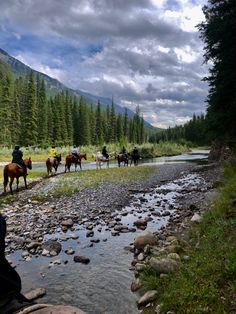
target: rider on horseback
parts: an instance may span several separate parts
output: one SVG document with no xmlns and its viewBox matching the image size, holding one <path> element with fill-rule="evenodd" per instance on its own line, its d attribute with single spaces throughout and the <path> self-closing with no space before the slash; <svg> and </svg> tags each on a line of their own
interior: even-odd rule
<svg viewBox="0 0 236 314">
<path fill-rule="evenodd" d="M 107 159 L 109 159 L 109 155 L 107 151 L 106 146 L 105 145 L 102 150 L 102 155 Z"/>
<path fill-rule="evenodd" d="M 57 159 L 57 160 L 59 164 L 61 160 L 57 153 L 55 146 L 55 144 L 52 144 L 50 151 L 50 157 L 53 157 Z"/>
<path fill-rule="evenodd" d="M 27 168 L 23 160 L 23 153 L 20 149 L 20 146 L 18 145 L 16 145 L 12 153 L 12 163 L 16 163 L 17 164 L 21 167 L 22 167 L 23 170 L 26 174 L 27 176 Z"/>
<path fill-rule="evenodd" d="M 120 152 L 120 154 L 126 154 L 127 152 L 126 153 L 126 148 L 123 146 Z"/>
<path fill-rule="evenodd" d="M 73 145 L 73 147 L 71 151 L 71 154 L 77 158 L 78 161 L 79 158 L 79 153 L 77 148 L 76 145 Z"/>
</svg>

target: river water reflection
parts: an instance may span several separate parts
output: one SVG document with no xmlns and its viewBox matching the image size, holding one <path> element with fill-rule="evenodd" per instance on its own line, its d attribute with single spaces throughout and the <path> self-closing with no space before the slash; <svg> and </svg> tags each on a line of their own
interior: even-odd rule
<svg viewBox="0 0 236 314">
<path fill-rule="evenodd" d="M 209 151 L 207 150 L 192 150 L 192 151 L 188 153 L 184 153 L 180 155 L 172 156 L 166 156 L 148 159 L 141 159 L 138 164 L 149 165 L 156 165 L 180 162 L 189 162 L 194 161 L 194 162 L 206 159 L 208 158 Z M 86 161 L 82 160 L 82 169 L 85 170 L 96 169 L 96 163 L 94 162 Z M 46 167 L 44 162 L 33 162 L 33 170 L 41 171 L 45 171 L 45 175 L 46 173 Z M 116 160 L 115 162 L 114 160 L 109 162 L 109 167 L 113 168 L 118 166 Z M 64 163 L 62 160 L 62 162 L 58 169 L 58 173 L 63 172 L 64 172 Z M 102 168 L 106 168 L 106 163 L 102 163 Z M 71 171 L 74 171 L 74 165 L 71 166 Z"/>
<path fill-rule="evenodd" d="M 22 279 L 23 293 L 38 287 L 46 287 L 47 295 L 43 299 L 43 303 L 67 304 L 74 305 L 79 307 L 89 314 L 135 314 L 139 313 L 136 305 L 137 295 L 131 292 L 130 287 L 133 277 L 133 272 L 129 271 L 130 264 L 133 258 L 132 254 L 127 252 L 124 247 L 129 246 L 133 240 L 137 232 L 122 233 L 118 236 L 113 236 L 105 224 L 100 226 L 101 230 L 94 228 L 95 233 L 93 238 L 101 240 L 99 243 L 94 243 L 92 247 L 90 239 L 86 237 L 86 230 L 84 226 L 76 225 L 74 231 L 69 231 L 62 235 L 70 238 L 66 241 L 61 241 L 62 247 L 62 252 L 56 257 L 31 256 L 30 261 L 22 261 L 21 256 L 22 251 L 17 251 L 10 255 L 10 259 L 18 267 L 16 268 Z M 145 165 L 150 164 L 156 164 L 171 163 L 203 160 L 207 158 L 208 151 L 193 151 L 192 153 L 171 157 L 154 158 L 151 160 L 140 161 Z M 123 224 L 129 227 L 133 227 L 133 220 L 153 214 L 142 207 L 139 203 L 139 194 L 134 198 L 133 203 L 121 210 L 129 213 L 123 217 L 121 214 Z M 158 229 L 167 223 L 168 217 L 164 215 L 160 217 L 156 217 L 148 223 L 148 230 L 153 231 Z M 73 262 L 73 255 L 66 255 L 65 250 L 71 246 L 75 251 L 75 255 L 81 255 L 90 258 L 90 263 L 86 265 Z M 176 210 L 174 202 L 175 196 L 174 191 L 170 191 L 168 203 L 172 205 L 172 210 Z M 94 163 L 83 163 L 83 169 L 94 169 Z M 49 235 L 45 236 L 45 240 L 49 238 L 60 238 L 62 232 L 57 234 Z M 195 185 L 199 178 L 189 178 Z M 150 206 L 153 199 L 151 194 L 149 198 Z M 116 163 L 111 163 L 112 168 L 118 165 Z M 162 196 L 166 203 L 167 194 Z M 161 198 L 158 203 L 161 204 L 162 200 Z M 175 182 L 176 188 L 179 183 Z M 149 205 L 146 203 L 146 209 Z M 154 202 L 157 203 L 156 197 Z M 168 189 L 172 189 L 169 185 Z"/>
</svg>

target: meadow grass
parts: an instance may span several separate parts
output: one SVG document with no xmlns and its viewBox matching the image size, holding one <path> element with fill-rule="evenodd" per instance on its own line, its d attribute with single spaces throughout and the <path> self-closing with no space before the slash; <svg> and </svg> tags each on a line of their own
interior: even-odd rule
<svg viewBox="0 0 236 314">
<path fill-rule="evenodd" d="M 114 168 L 98 170 L 87 170 L 74 173 L 68 173 L 64 175 L 60 178 L 59 182 L 55 183 L 52 189 L 47 192 L 54 197 L 59 197 L 63 194 L 69 196 L 70 196 L 74 193 L 79 191 L 85 188 L 97 188 L 100 184 L 107 183 L 123 183 L 134 182 L 144 180 L 153 172 L 153 168 L 150 166 L 144 166 L 140 167 L 128 167 Z"/>
<path fill-rule="evenodd" d="M 131 152 L 135 146 L 139 149 L 141 157 L 144 158 L 149 158 L 161 156 L 168 156 L 180 154 L 184 152 L 189 151 L 189 147 L 187 145 L 183 145 L 171 142 L 161 142 L 157 144 L 146 143 L 141 145 L 130 143 L 126 145 L 127 152 Z M 45 161 L 49 156 L 50 150 L 50 146 L 46 149 L 34 147 L 28 147 L 30 148 L 21 147 L 22 151 L 25 158 L 31 157 L 33 162 Z M 102 150 L 103 145 L 99 146 L 89 145 L 87 146 L 80 146 L 78 151 L 87 153 L 88 160 L 93 160 L 92 154 L 98 151 Z M 1 147 L 0 152 L 0 162 L 11 162 L 13 148 Z M 57 152 L 62 155 L 62 161 L 69 154 L 72 148 L 71 146 L 65 146 L 61 147 L 56 147 Z M 122 145 L 116 143 L 116 144 L 106 144 L 108 152 L 114 152 L 119 153 L 121 149 Z"/>
<path fill-rule="evenodd" d="M 230 167 L 225 168 L 225 180 L 223 184 L 220 188 L 220 196 L 215 202 L 212 208 L 207 211 L 199 225 L 191 228 L 191 249 L 184 253 L 190 256 L 190 260 L 183 264 L 179 272 L 166 278 L 160 278 L 152 269 L 148 269 L 141 279 L 147 289 L 156 289 L 159 293 L 159 298 L 158 303 L 162 304 L 161 313 L 165 313 L 169 311 L 176 313 L 236 313 L 236 269 L 235 265 L 236 261 L 236 168 Z"/>
</svg>

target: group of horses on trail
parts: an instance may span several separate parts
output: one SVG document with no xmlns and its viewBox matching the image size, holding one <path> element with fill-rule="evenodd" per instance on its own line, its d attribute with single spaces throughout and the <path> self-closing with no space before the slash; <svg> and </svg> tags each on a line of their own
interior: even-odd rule
<svg viewBox="0 0 236 314">
<path fill-rule="evenodd" d="M 114 152 L 110 152 L 108 157 L 105 157 L 101 152 L 97 152 L 92 155 L 93 158 L 96 163 L 96 167 L 101 169 L 102 163 L 106 163 L 109 169 L 109 161 L 113 159 L 117 159 L 119 168 L 123 162 L 124 167 L 132 164 L 137 165 L 140 158 L 139 154 L 129 153 L 123 153 L 117 154 Z M 10 163 L 5 166 L 3 171 L 4 181 L 4 193 L 6 193 L 8 182 L 9 184 L 10 192 L 13 193 L 12 189 L 12 185 L 15 178 L 16 178 L 16 182 L 17 186 L 16 189 L 18 192 L 19 181 L 19 177 L 23 176 L 24 180 L 25 187 L 27 190 L 27 180 L 26 182 L 27 173 L 22 166 L 16 163 Z M 65 172 L 70 171 L 71 165 L 74 163 L 76 172 L 78 165 L 82 170 L 81 163 L 81 159 L 87 160 L 87 153 L 80 153 L 76 156 L 71 154 L 65 157 Z M 47 158 L 46 163 L 47 172 L 48 176 L 52 174 L 56 174 L 58 167 L 61 162 L 61 154 L 59 154 L 54 157 Z M 30 157 L 23 160 L 26 167 L 31 170 L 32 168 L 32 161 Z M 8 181 L 10 177 L 10 182 Z"/>
<path fill-rule="evenodd" d="M 81 170 L 82 169 L 81 162 L 82 159 L 87 160 L 87 154 L 85 153 L 79 153 L 77 156 L 72 154 L 66 156 L 65 161 L 65 171 L 63 172 L 67 172 L 67 169 L 70 173 L 70 168 L 73 163 L 75 166 L 75 171 L 77 171 L 77 167 L 79 166 Z M 46 160 L 46 164 L 47 170 L 48 175 L 53 174 L 53 168 L 56 175 L 58 167 L 61 161 L 61 154 L 58 154 L 54 157 L 50 157 Z"/>
</svg>

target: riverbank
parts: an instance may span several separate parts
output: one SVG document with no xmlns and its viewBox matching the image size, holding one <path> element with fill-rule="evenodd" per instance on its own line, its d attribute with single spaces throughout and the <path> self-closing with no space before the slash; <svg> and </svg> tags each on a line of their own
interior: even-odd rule
<svg viewBox="0 0 236 314">
<path fill-rule="evenodd" d="M 131 243 L 138 231 L 133 225 L 134 219 L 147 218 L 147 229 L 158 229 L 158 224 L 177 216 L 160 209 L 159 216 L 156 216 L 157 211 L 143 209 L 136 206 L 132 213 L 133 220 L 129 220 L 129 205 L 136 193 L 149 194 L 154 189 L 199 169 L 195 164 L 187 163 L 154 166 L 113 169 L 104 169 L 100 171 L 86 171 L 48 178 L 39 183 L 31 189 L 14 195 L 2 208 L 8 218 L 7 253 L 16 266 L 22 278 L 24 291 L 32 289 L 32 285 L 35 281 L 47 288 L 47 294 L 44 298 L 46 302 L 61 303 L 77 305 L 88 313 L 103 313 L 105 308 L 107 313 L 138 313 L 136 305 L 137 296 L 132 294 L 129 287 L 132 280 L 132 273 L 128 271 L 133 254 L 124 254 L 123 248 Z M 202 204 L 204 201 L 202 195 L 212 190 L 212 184 L 217 178 L 217 173 L 213 168 L 199 174 L 206 179 L 206 186 L 198 189 L 199 194 L 195 197 L 198 202 L 202 199 Z M 52 249 L 44 250 L 42 243 L 49 239 L 53 239 L 61 244 L 61 252 L 55 255 Z M 75 266 L 73 259 L 76 251 L 90 259 L 90 263 L 82 268 Z M 194 190 L 188 193 L 188 199 L 193 199 L 195 194 Z M 60 274 L 68 274 L 63 279 L 63 287 L 60 287 L 61 278 Z M 122 223 L 125 228 L 118 228 Z M 71 256 L 66 253 L 74 251 Z M 17 251 L 20 247 L 24 251 Z M 42 256 L 43 250 L 46 256 Z M 83 288 L 78 290 L 78 286 Z M 107 277 L 108 272 L 110 281 Z M 65 288 L 67 292 L 63 292 Z"/>
<path fill-rule="evenodd" d="M 185 207 L 188 211 L 186 213 L 185 221 L 181 220 L 181 224 L 176 229 L 176 224 L 171 225 L 158 235 L 160 239 L 164 240 L 158 249 L 154 257 L 150 258 L 150 266 L 141 274 L 142 282 L 147 290 L 155 292 L 155 298 L 154 307 L 149 309 L 148 313 L 235 313 L 236 307 L 236 291 L 235 287 L 236 277 L 235 267 L 236 251 L 236 208 L 235 204 L 236 200 L 236 171 L 235 167 L 226 166 L 224 178 L 220 176 L 220 181 L 216 180 L 214 185 L 220 192 L 212 205 L 207 202 L 203 202 L 203 210 L 198 217 L 191 221 L 187 214 L 190 208 L 196 210 L 196 203 L 192 205 L 192 201 L 184 200 Z M 166 272 L 164 270 L 160 271 L 160 265 L 163 260 L 167 263 L 173 260 L 172 269 Z"/>
</svg>

